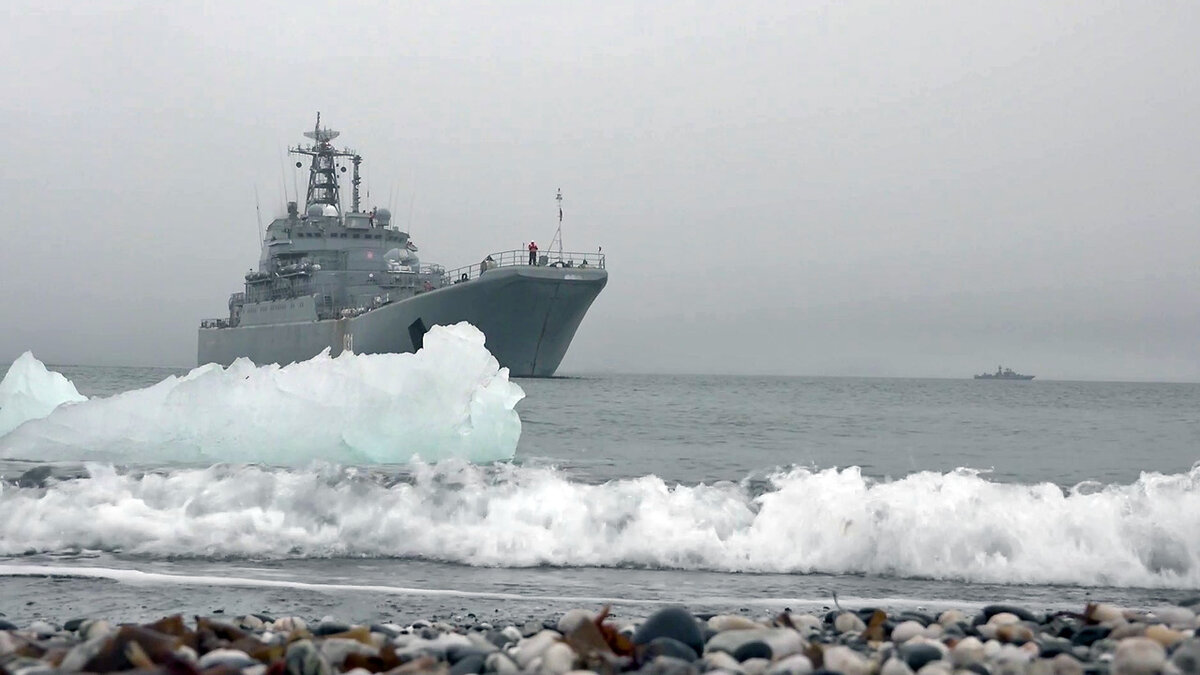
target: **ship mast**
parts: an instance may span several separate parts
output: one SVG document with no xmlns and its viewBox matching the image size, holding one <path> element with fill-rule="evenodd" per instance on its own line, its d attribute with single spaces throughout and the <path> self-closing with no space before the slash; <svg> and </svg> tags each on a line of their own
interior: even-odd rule
<svg viewBox="0 0 1200 675">
<path fill-rule="evenodd" d="M 562 261 L 563 257 L 563 250 L 561 229 L 563 216 L 562 205 L 562 193 L 560 187 L 555 198 L 558 204 L 558 227 L 552 240 L 548 250 L 553 250 L 557 244 L 558 261 Z"/>
<path fill-rule="evenodd" d="M 320 126 L 320 113 L 318 112 L 313 131 L 305 132 L 304 136 L 314 141 L 313 145 L 290 147 L 289 154 L 310 156 L 309 179 L 305 209 L 315 204 L 331 205 L 341 210 L 341 202 L 336 159 L 345 157 L 350 159 L 354 167 L 352 182 L 352 212 L 359 212 L 359 193 L 361 156 L 348 149 L 339 150 L 332 145 L 332 140 L 339 136 L 340 132 Z M 302 166 L 302 162 L 296 162 L 297 169 Z M 340 170 L 345 173 L 346 168 L 342 166 Z"/>
</svg>

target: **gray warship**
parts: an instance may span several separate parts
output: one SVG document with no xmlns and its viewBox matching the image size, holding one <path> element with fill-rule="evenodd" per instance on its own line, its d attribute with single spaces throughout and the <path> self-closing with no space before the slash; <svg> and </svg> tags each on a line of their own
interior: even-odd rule
<svg viewBox="0 0 1200 675">
<path fill-rule="evenodd" d="M 484 333 L 488 350 L 515 376 L 550 376 L 555 373 L 589 307 L 607 283 L 604 254 L 561 251 L 561 190 L 557 196 L 559 228 L 546 251 L 511 250 L 491 253 L 476 263 L 454 269 L 421 262 L 409 234 L 399 229 L 386 208 L 360 208 L 360 154 L 331 144 L 340 133 L 321 126 L 319 113 L 313 131 L 303 133 L 313 143 L 289 148 L 289 153 L 309 160 L 309 179 L 303 211 L 295 201 L 288 202 L 286 215 L 272 221 L 265 231 L 258 267 L 245 275 L 243 290 L 230 295 L 228 318 L 202 320 L 198 334 L 198 363 L 228 364 L 242 356 L 260 364 L 298 362 L 329 349 L 331 354 L 412 352 L 421 348 L 426 331 L 434 325 L 469 321 Z M 340 179 L 350 166 L 350 208 L 343 212 Z"/>
<path fill-rule="evenodd" d="M 995 373 L 985 373 L 973 375 L 975 380 L 1015 380 L 1026 381 L 1034 379 L 1035 375 L 1026 375 L 1017 373 L 1010 368 L 1005 368 L 998 366 Z"/>
</svg>

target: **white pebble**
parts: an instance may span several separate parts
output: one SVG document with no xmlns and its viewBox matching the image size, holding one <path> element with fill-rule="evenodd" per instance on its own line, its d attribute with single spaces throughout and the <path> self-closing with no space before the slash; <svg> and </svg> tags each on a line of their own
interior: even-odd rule
<svg viewBox="0 0 1200 675">
<path fill-rule="evenodd" d="M 1154 616 L 1160 621 L 1176 628 L 1187 628 L 1193 626 L 1196 619 L 1196 613 L 1186 607 L 1174 606 L 1165 606 L 1155 609 L 1153 612 Z"/>
<path fill-rule="evenodd" d="M 710 666 L 709 670 L 727 670 L 733 672 L 743 672 L 739 662 L 726 652 L 719 651 L 705 653 L 703 657 L 704 662 Z"/>
<path fill-rule="evenodd" d="M 485 661 L 485 671 L 497 673 L 497 675 L 516 675 L 521 671 L 516 663 L 504 653 L 497 652 L 489 655 Z"/>
<path fill-rule="evenodd" d="M 883 665 L 880 671 L 879 675 L 913 675 L 912 669 L 901 659 L 891 656 Z"/>
<path fill-rule="evenodd" d="M 763 675 L 772 662 L 768 659 L 762 658 L 751 658 L 741 663 L 742 670 L 748 675 Z"/>
<path fill-rule="evenodd" d="M 1101 603 L 1093 606 L 1090 615 L 1091 619 L 1100 623 L 1125 623 L 1124 614 L 1123 610 L 1113 605 Z"/>
<path fill-rule="evenodd" d="M 306 630 L 307 624 L 302 618 L 296 617 L 282 617 L 275 620 L 272 626 L 273 630 L 288 633 L 295 631 Z"/>
<path fill-rule="evenodd" d="M 512 651 L 512 656 L 523 669 L 532 669 L 533 661 L 537 658 L 553 644 L 557 643 L 561 635 L 555 631 L 544 630 L 528 638 L 522 639 Z"/>
<path fill-rule="evenodd" d="M 1066 654 L 1058 654 L 1051 660 L 1054 675 L 1083 675 L 1084 671 L 1082 664 L 1075 658 Z"/>
<path fill-rule="evenodd" d="M 708 627 L 719 632 L 731 630 L 742 630 L 763 628 L 762 625 L 748 618 L 736 615 L 715 615 L 707 621 Z"/>
<path fill-rule="evenodd" d="M 821 621 L 818 617 L 808 614 L 788 614 L 789 618 L 793 626 L 800 630 L 809 629 L 820 630 L 821 626 Z"/>
<path fill-rule="evenodd" d="M 555 642 L 543 651 L 541 657 L 542 661 L 540 671 L 548 675 L 562 675 L 574 669 L 576 660 L 576 654 L 570 646 L 563 642 Z"/>
<path fill-rule="evenodd" d="M 866 629 L 866 624 L 856 614 L 849 612 L 843 612 L 835 618 L 834 626 L 838 633 L 861 632 Z"/>
<path fill-rule="evenodd" d="M 778 661 L 766 671 L 766 675 L 810 675 L 814 670 L 811 661 L 807 656 L 800 654 L 796 654 Z"/>
<path fill-rule="evenodd" d="M 894 643 L 899 644 L 903 643 L 923 633 L 926 628 L 920 623 L 913 620 L 908 620 L 896 625 L 891 634 L 891 639 Z"/>
<path fill-rule="evenodd" d="M 856 651 L 841 645 L 825 648 L 823 655 L 825 669 L 839 672 L 845 675 L 869 675 L 871 668 L 870 662 Z"/>
<path fill-rule="evenodd" d="M 1141 637 L 1131 637 L 1123 640 L 1119 643 L 1114 655 L 1113 675 L 1156 675 L 1162 667 L 1166 659 L 1166 652 L 1162 645 L 1150 639 Z"/>
<path fill-rule="evenodd" d="M 514 626 L 510 625 L 501 630 L 501 634 L 510 642 L 518 642 L 523 638 L 521 631 Z"/>
<path fill-rule="evenodd" d="M 45 635 L 51 635 L 57 632 L 57 629 L 52 625 L 45 621 L 40 620 L 36 620 L 31 622 L 27 629 L 27 632 L 40 636 Z"/>
<path fill-rule="evenodd" d="M 225 664 L 238 669 L 257 664 L 257 660 L 252 658 L 245 652 L 240 650 L 223 648 L 219 648 L 210 651 L 203 655 L 196 664 L 201 671 L 219 664 Z"/>
<path fill-rule="evenodd" d="M 923 666 L 917 671 L 917 675 L 951 675 L 951 668 L 950 664 L 944 661 L 933 661 Z"/>
<path fill-rule="evenodd" d="M 1011 663 L 1026 664 L 1031 660 L 1033 655 L 1029 652 L 1011 644 L 1003 644 L 991 659 L 998 663 Z"/>
<path fill-rule="evenodd" d="M 985 657 L 985 645 L 977 638 L 973 636 L 968 636 L 958 641 L 952 649 L 950 654 L 952 663 L 958 667 L 964 667 L 973 664 L 982 662 Z"/>
<path fill-rule="evenodd" d="M 593 621 L 594 617 L 593 613 L 587 610 L 576 608 L 567 611 L 559 620 L 557 624 L 558 631 L 563 635 L 567 635 L 573 632 L 582 624 Z"/>
<path fill-rule="evenodd" d="M 1019 617 L 1014 614 L 1006 612 L 1000 612 L 995 614 L 987 621 L 987 625 L 999 627 L 999 626 L 1019 623 L 1020 621 Z"/>
<path fill-rule="evenodd" d="M 963 612 L 956 609 L 949 609 L 941 613 L 938 618 L 938 623 L 944 627 L 959 622 L 964 622 L 966 618 Z"/>
</svg>

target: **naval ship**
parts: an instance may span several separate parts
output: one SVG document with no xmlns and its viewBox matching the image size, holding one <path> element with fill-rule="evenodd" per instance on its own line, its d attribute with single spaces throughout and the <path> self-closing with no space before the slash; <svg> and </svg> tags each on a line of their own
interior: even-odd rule
<svg viewBox="0 0 1200 675">
<path fill-rule="evenodd" d="M 414 352 L 422 347 L 424 334 L 434 325 L 468 321 L 484 332 L 487 348 L 513 376 L 550 376 L 555 373 L 590 305 L 607 283 L 604 254 L 561 251 L 562 206 L 558 192 L 559 228 L 549 250 L 537 253 L 526 250 L 495 251 L 473 264 L 454 269 L 420 261 L 414 241 L 394 223 L 387 208 L 362 209 L 360 205 L 360 153 L 332 145 L 339 132 L 321 127 L 319 113 L 313 131 L 303 133 L 312 143 L 289 148 L 289 154 L 308 159 L 308 188 L 303 210 L 295 201 L 287 202 L 287 214 L 272 221 L 265 231 L 258 267 L 245 275 L 243 290 L 230 295 L 228 318 L 202 320 L 198 336 L 198 363 L 228 364 L 242 356 L 258 364 L 299 362 L 328 349 L 335 356 L 343 352 L 366 353 Z M 350 166 L 351 197 L 348 210 L 343 210 L 340 180 Z"/>
<path fill-rule="evenodd" d="M 973 375 L 975 380 L 1017 380 L 1026 381 L 1034 379 L 1035 375 L 1026 375 L 1017 373 L 1010 368 L 1005 368 L 998 366 L 995 373 L 985 373 Z"/>
</svg>

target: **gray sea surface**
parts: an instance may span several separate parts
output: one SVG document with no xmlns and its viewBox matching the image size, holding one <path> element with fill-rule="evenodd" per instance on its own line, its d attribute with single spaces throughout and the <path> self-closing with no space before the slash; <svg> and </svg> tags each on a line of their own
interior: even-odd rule
<svg viewBox="0 0 1200 675">
<path fill-rule="evenodd" d="M 104 615 L 116 619 L 152 619 L 167 613 L 254 612 L 363 620 L 476 617 L 505 621 L 547 617 L 571 607 L 612 603 L 618 615 L 641 616 L 666 603 L 684 603 L 699 611 L 769 612 L 830 607 L 836 594 L 842 604 L 936 608 L 1008 601 L 1036 607 L 1077 608 L 1094 599 L 1147 607 L 1193 594 L 1200 571 L 1200 533 L 1193 531 L 1200 455 L 1200 384 L 645 375 L 581 375 L 518 381 L 527 397 L 517 405 L 523 428 L 515 460 L 516 480 L 482 468 L 489 491 L 480 519 L 416 550 L 400 544 L 394 556 L 366 543 L 345 555 L 303 543 L 279 555 L 237 555 L 215 546 L 188 548 L 189 537 L 172 538 L 169 522 L 153 521 L 158 530 L 119 546 L 72 540 L 0 556 L 0 613 L 15 621 Z M 552 485 L 528 494 L 529 508 L 561 509 L 594 499 L 580 529 L 616 527 L 617 534 L 582 531 L 560 541 L 528 540 L 529 548 L 547 551 L 531 558 L 490 540 L 494 512 L 533 483 Z M 90 397 L 111 396 L 186 370 L 51 365 Z M 0 497 L 36 499 L 93 471 L 84 465 L 54 465 L 49 484 L 18 484 L 38 462 L 0 460 Z M 410 467 L 363 467 L 365 487 L 326 467 L 313 483 L 339 483 L 366 502 L 399 484 L 423 486 Z M 771 509 L 793 508 L 795 520 L 818 531 L 826 519 L 842 517 L 823 507 L 868 500 L 872 508 L 811 540 L 778 519 L 760 518 Z M 170 476 L 203 468 L 146 464 L 114 467 L 117 477 Z M 118 488 L 88 508 L 138 510 L 137 497 Z M 424 487 L 432 499 L 459 505 L 463 488 Z M 0 530 L 46 540 L 36 522 Z M 1056 519 L 1073 521 L 1065 537 L 1042 537 Z M 973 522 L 938 505 L 972 503 Z M 692 542 L 689 532 L 712 525 L 712 541 Z M 1145 567 L 1140 577 L 1119 569 L 1126 559 Z M 828 547 L 792 558 L 790 547 Z M 1056 545 L 1056 539 L 1071 540 L 1061 552 L 1032 550 Z M 236 490 L 237 473 L 212 489 Z M 571 531 L 549 523 L 542 539 Z M 247 496 L 246 514 L 263 507 Z M 1164 522 L 1174 506 L 1178 522 Z M 295 469 L 265 467 L 282 475 Z"/>
</svg>

